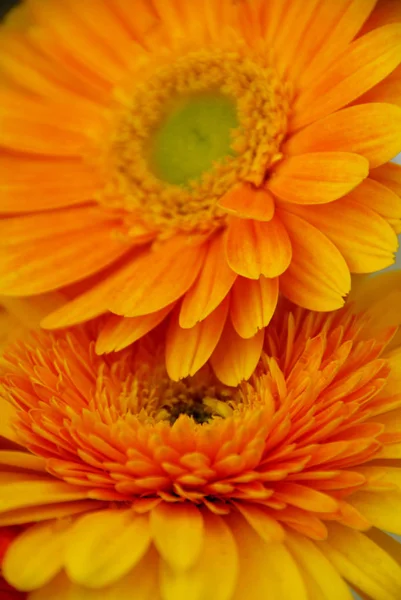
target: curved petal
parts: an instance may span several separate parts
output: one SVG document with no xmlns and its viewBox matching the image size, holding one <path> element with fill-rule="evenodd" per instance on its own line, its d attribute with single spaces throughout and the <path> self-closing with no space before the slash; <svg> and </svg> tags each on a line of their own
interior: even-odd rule
<svg viewBox="0 0 401 600">
<path fill-rule="evenodd" d="M 116 315 L 111 315 L 107 316 L 104 324 L 101 328 L 96 343 L 96 353 L 100 355 L 106 353 L 120 351 L 133 343 L 142 337 L 161 323 L 174 307 L 174 303 L 165 307 L 157 312 L 146 315 L 135 317 L 123 317 Z"/>
<path fill-rule="evenodd" d="M 291 244 L 286 230 L 278 216 L 274 215 L 273 219 L 268 222 L 260 222 L 232 217 L 228 227 L 225 250 L 228 263 L 232 270 L 238 274 L 250 279 L 258 279 L 262 275 L 266 277 L 276 277 L 285 271 L 290 263 L 292 254 Z"/>
<path fill-rule="evenodd" d="M 226 260 L 222 259 L 224 251 L 224 240 L 222 234 L 213 237 L 208 246 L 204 263 L 198 277 L 193 285 L 186 293 L 183 299 L 179 319 L 179 323 L 181 327 L 186 328 L 192 327 L 198 322 L 204 319 L 219 305 L 229 292 L 237 276 L 235 272 L 229 267 Z"/>
<path fill-rule="evenodd" d="M 303 83 L 303 88 L 294 106 L 294 115 L 289 128 L 294 131 L 345 106 L 360 96 L 381 81 L 395 69 L 401 62 L 401 23 L 386 25 L 370 32 L 353 42 L 348 48 L 315 82 Z"/>
<path fill-rule="evenodd" d="M 401 566 L 383 550 L 365 535 L 352 529 L 335 524 L 328 525 L 329 535 L 327 542 L 320 542 L 319 546 L 341 575 L 363 592 L 376 600 L 387 600 L 398 597 L 401 586 Z"/>
<path fill-rule="evenodd" d="M 69 523 L 52 521 L 48 522 L 32 525 L 12 542 L 2 562 L 2 569 L 5 579 L 18 590 L 29 591 L 40 588 L 49 582 L 61 570 L 63 565 L 65 540 Z"/>
<path fill-rule="evenodd" d="M 371 177 L 369 177 L 360 184 L 360 185 L 347 195 L 347 198 L 365 207 L 374 211 L 379 214 L 395 228 L 400 227 L 401 213 L 401 198 L 389 187 L 380 183 Z M 371 172 L 372 175 L 380 169 L 376 169 Z"/>
<path fill-rule="evenodd" d="M 386 186 L 400 197 L 401 197 L 401 165 L 393 163 L 389 163 L 381 166 L 371 171 L 370 177 L 376 181 Z"/>
<path fill-rule="evenodd" d="M 201 242 L 190 244 L 185 236 L 174 238 L 146 252 L 132 263 L 126 272 L 126 278 L 119 289 L 116 289 L 107 309 L 116 314 L 132 317 L 153 313 L 165 307 L 180 298 L 191 286 L 195 280 L 203 264 L 206 252 L 206 244 Z"/>
<path fill-rule="evenodd" d="M 151 511 L 150 524 L 154 544 L 164 560 L 173 570 L 184 571 L 195 565 L 200 557 L 205 541 L 205 535 L 203 517 L 198 507 L 188 503 L 169 503 L 163 502 Z"/>
<path fill-rule="evenodd" d="M 369 175 L 369 164 L 367 160 L 357 154 L 345 152 L 314 152 L 285 158 L 282 163 L 277 166 L 268 183 L 269 190 L 281 199 L 285 201 L 297 204 L 323 204 L 334 201 L 348 193 L 363 181 Z"/>
<path fill-rule="evenodd" d="M 218 205 L 229 213 L 239 217 L 257 220 L 258 221 L 270 221 L 274 214 L 274 198 L 267 190 L 254 188 L 249 184 L 241 184 L 233 188 L 222 197 L 218 203 Z"/>
<path fill-rule="evenodd" d="M 344 304 L 344 297 L 350 290 L 351 282 L 349 270 L 344 259 L 339 251 L 334 245 L 324 234 L 301 218 L 286 211 L 280 211 L 281 217 L 289 233 L 293 247 L 293 259 L 289 268 L 280 278 L 280 290 L 293 302 L 310 310 L 329 311 L 339 308 Z"/>
<path fill-rule="evenodd" d="M 382 81 L 358 98 L 357 102 L 360 103 L 380 102 L 389 103 L 401 107 L 401 64 L 388 76 Z"/>
<path fill-rule="evenodd" d="M 269 279 L 262 276 L 257 280 L 250 280 L 242 277 L 238 277 L 231 292 L 230 314 L 231 320 L 235 329 L 240 336 L 247 339 L 252 337 L 261 329 L 267 326 L 273 315 L 277 304 L 279 287 L 277 278 Z"/>
<path fill-rule="evenodd" d="M 401 491 L 397 490 L 391 491 L 380 491 L 379 493 L 362 491 L 354 493 L 347 501 L 355 508 L 374 526 L 389 532 L 401 535 L 401 513 L 400 509 L 401 501 Z"/>
<path fill-rule="evenodd" d="M 344 258 L 351 272 L 356 273 L 370 273 L 384 268 L 394 263 L 394 255 L 398 247 L 398 239 L 392 227 L 376 212 L 360 203 L 353 201 L 352 194 L 333 203 L 315 207 L 288 205 L 287 210 L 299 216 L 321 232 L 334 243 Z"/>
<path fill-rule="evenodd" d="M 121 510 L 108 508 L 108 509 L 88 514 L 78 518 L 67 535 L 65 553 L 65 566 L 67 574 L 72 581 L 91 588 L 101 588 L 117 581 L 131 570 L 145 554 L 151 542 L 149 523 L 146 516 L 136 514 L 129 509 Z"/>
<path fill-rule="evenodd" d="M 280 523 L 270 516 L 262 507 L 249 503 L 237 503 L 236 506 L 237 509 L 252 528 L 266 543 L 277 542 L 283 542 L 287 535 Z"/>
<path fill-rule="evenodd" d="M 178 320 L 178 315 L 173 315 L 171 319 L 166 339 L 166 366 L 169 377 L 176 381 L 188 376 L 194 375 L 208 360 L 217 346 L 225 324 L 228 312 L 228 298 L 226 298 L 215 310 L 202 321 L 198 323 L 193 327 L 184 329 L 180 327 Z"/>
<path fill-rule="evenodd" d="M 349 152 L 361 155 L 368 160 L 371 168 L 377 167 L 393 158 L 401 151 L 401 137 L 398 133 L 401 129 L 401 108 L 391 104 L 377 103 L 353 105 L 317 121 L 293 135 L 285 146 L 284 151 L 292 155 L 321 151 Z"/>
<path fill-rule="evenodd" d="M 264 339 L 264 330 L 260 330 L 254 337 L 248 339 L 244 339 L 239 336 L 234 329 L 229 319 L 227 321 L 219 342 L 210 360 L 213 369 L 217 377 L 225 384 L 231 386 L 235 386 L 242 381 L 249 379 L 257 365 L 261 355 Z"/>
</svg>

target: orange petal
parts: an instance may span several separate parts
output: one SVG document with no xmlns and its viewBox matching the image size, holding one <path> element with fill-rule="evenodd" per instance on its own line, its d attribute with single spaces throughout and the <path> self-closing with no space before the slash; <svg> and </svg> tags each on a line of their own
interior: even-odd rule
<svg viewBox="0 0 401 600">
<path fill-rule="evenodd" d="M 398 239 L 392 227 L 376 212 L 363 204 L 363 191 L 361 197 L 361 203 L 352 200 L 352 194 L 333 203 L 314 207 L 288 205 L 287 210 L 297 215 L 315 227 L 331 240 L 342 254 L 351 272 L 356 273 L 370 273 L 384 268 L 394 263 L 394 254 L 398 247 Z"/>
<path fill-rule="evenodd" d="M 237 509 L 256 533 L 267 543 L 284 541 L 286 535 L 282 527 L 278 521 L 269 516 L 263 508 L 249 503 L 239 503 L 235 505 Z"/>
<path fill-rule="evenodd" d="M 399 489 L 390 491 L 380 491 L 380 493 L 372 492 L 365 492 L 362 490 L 353 494 L 347 501 L 362 514 L 372 525 L 380 529 L 396 534 L 401 535 L 401 513 L 399 509 L 401 501 L 401 491 Z"/>
<path fill-rule="evenodd" d="M 348 48 L 324 73 L 313 82 L 303 83 L 303 88 L 294 106 L 294 114 L 290 127 L 292 131 L 296 130 L 345 106 L 360 96 L 381 81 L 395 69 L 401 62 L 401 23 L 384 26 L 368 33 L 362 37 L 354 41 Z"/>
<path fill-rule="evenodd" d="M 0 451 L 0 465 L 7 465 L 15 468 L 34 471 L 45 472 L 46 461 L 42 458 L 31 454 L 27 452 L 13 451 Z"/>
<path fill-rule="evenodd" d="M 96 177 L 88 167 L 77 160 L 39 158 L 41 159 L 16 157 L 5 153 L 0 153 L 0 213 L 14 213 L 46 210 L 79 204 L 91 199 L 99 188 L 100 184 Z"/>
<path fill-rule="evenodd" d="M 26 507 L 78 500 L 87 498 L 87 491 L 85 488 L 71 485 L 57 480 L 54 481 L 47 478 L 42 481 L 31 481 L 11 483 L 1 487 L 0 512 L 5 512 Z"/>
<path fill-rule="evenodd" d="M 326 494 L 313 489 L 306 486 L 294 483 L 283 483 L 279 484 L 274 497 L 296 507 L 309 511 L 323 513 L 328 512 L 326 513 L 336 512 L 338 508 L 338 501 Z"/>
<path fill-rule="evenodd" d="M 259 221 L 270 221 L 274 214 L 274 198 L 267 190 L 255 188 L 248 184 L 241 184 L 233 188 L 222 197 L 218 204 L 221 208 L 225 209 L 228 213 L 233 214 L 238 217 L 253 219 Z"/>
<path fill-rule="evenodd" d="M 387 186 L 380 183 L 372 178 L 366 178 L 360 185 L 347 195 L 347 198 L 352 200 L 374 211 L 382 216 L 393 225 L 401 220 L 401 200 L 399 196 Z M 374 176 L 376 169 L 370 173 Z"/>
<path fill-rule="evenodd" d="M 240 277 L 236 280 L 231 293 L 230 314 L 231 320 L 236 331 L 241 337 L 246 339 L 254 336 L 258 330 L 262 329 L 268 325 L 274 313 L 277 304 L 279 287 L 278 282 L 278 278 L 269 279 L 262 276 L 257 280 L 251 280 Z"/>
<path fill-rule="evenodd" d="M 198 277 L 193 285 L 185 295 L 182 303 L 179 320 L 180 326 L 184 328 L 191 328 L 198 322 L 204 319 L 219 305 L 229 292 L 237 276 L 234 272 L 228 265 L 226 260 L 222 259 L 224 248 L 224 241 L 222 235 L 215 235 L 209 243 L 204 263 Z"/>
<path fill-rule="evenodd" d="M 343 53 L 351 42 L 374 7 L 377 0 L 336 0 L 336 3 L 321 1 L 308 28 L 308 35 L 304 35 L 298 46 L 290 71 L 293 80 L 300 80 L 307 85 L 314 80 L 321 73 L 339 56 Z"/>
<path fill-rule="evenodd" d="M 401 64 L 388 76 L 382 81 L 360 97 L 358 98 L 357 102 L 360 103 L 383 102 L 390 103 L 401 107 Z"/>
<path fill-rule="evenodd" d="M 0 259 L 0 293 L 7 295 L 29 295 L 41 293 L 56 289 L 88 276 L 111 264 L 126 253 L 131 248 L 128 244 L 113 236 L 114 232 L 109 222 L 95 227 L 87 228 L 82 232 L 75 232 L 42 239 L 35 242 L 27 242 L 4 250 Z M 119 230 L 117 225 L 114 230 Z"/>
<path fill-rule="evenodd" d="M 172 317 L 167 334 L 166 343 L 166 366 L 169 377 L 174 380 L 179 380 L 185 377 L 194 375 L 207 361 L 215 349 L 222 333 L 226 320 L 228 312 L 228 298 L 225 298 L 221 304 L 209 315 L 202 321 L 198 323 L 193 327 L 184 329 L 180 327 L 177 314 Z"/>
<path fill-rule="evenodd" d="M 218 344 L 210 360 L 211 364 L 216 375 L 224 384 L 231 386 L 236 386 L 242 381 L 249 379 L 255 369 L 260 357 L 264 340 L 264 330 L 260 330 L 255 336 L 249 339 L 243 339 L 237 333 L 228 319 Z"/>
<path fill-rule="evenodd" d="M 234 217 L 230 220 L 226 240 L 226 253 L 228 264 L 236 273 L 250 279 L 259 279 L 260 275 L 267 277 L 276 277 L 285 271 L 290 263 L 292 254 L 291 245 L 287 232 L 279 218 L 276 214 L 270 222 L 263 222 L 241 219 Z"/>
<path fill-rule="evenodd" d="M 175 570 L 186 570 L 193 566 L 197 561 L 203 548 L 204 540 L 204 527 L 202 515 L 199 509 L 194 505 L 187 503 L 167 503 L 163 502 L 151 511 L 150 523 L 153 540 L 156 547 L 164 560 Z"/>
<path fill-rule="evenodd" d="M 399 196 L 401 196 L 401 165 L 393 163 L 389 163 L 371 171 L 370 177 L 376 181 L 384 185 L 394 192 Z"/>
<path fill-rule="evenodd" d="M 349 292 L 351 283 L 349 270 L 344 259 L 339 251 L 334 245 L 324 234 L 301 218 L 286 211 L 280 211 L 281 217 L 289 233 L 293 247 L 293 260 L 288 270 L 280 278 L 280 289 L 290 300 L 303 307 L 319 311 L 332 311 L 344 305 L 344 296 Z"/>
<path fill-rule="evenodd" d="M 102 354 L 122 350 L 136 341 L 160 324 L 173 308 L 175 304 L 171 304 L 156 312 L 146 315 L 135 317 L 123 317 L 116 315 L 109 315 L 101 329 L 96 342 L 96 354 Z"/>
<path fill-rule="evenodd" d="M 369 162 L 364 158 L 356 154 L 345 152 L 317 152 L 289 157 L 277 166 L 271 178 L 268 182 L 268 189 L 283 200 L 298 204 L 322 204 L 330 202 L 343 196 L 353 189 L 369 175 Z"/>
<path fill-rule="evenodd" d="M 371 168 L 377 167 L 393 158 L 401 149 L 401 139 L 399 133 L 401 129 L 401 108 L 391 104 L 377 103 L 358 105 L 346 108 L 314 123 L 292 136 L 283 150 L 291 155 L 320 151 L 339 151 L 350 152 L 364 156 L 369 162 Z"/>
<path fill-rule="evenodd" d="M 369 18 L 366 22 L 361 33 L 366 33 L 366 32 L 384 25 L 391 23 L 401 22 L 401 5 L 398 0 L 378 0 L 376 6 Z"/>
<path fill-rule="evenodd" d="M 126 280 L 122 284 L 120 288 L 115 290 L 113 298 L 110 302 L 108 307 L 110 311 L 123 316 L 134 317 L 155 312 L 165 307 L 178 299 L 190 288 L 197 276 L 202 266 L 207 249 L 206 244 L 201 242 L 189 244 L 185 236 L 181 237 L 177 236 L 160 245 L 155 249 L 150 249 L 132 263 L 126 272 Z"/>
</svg>

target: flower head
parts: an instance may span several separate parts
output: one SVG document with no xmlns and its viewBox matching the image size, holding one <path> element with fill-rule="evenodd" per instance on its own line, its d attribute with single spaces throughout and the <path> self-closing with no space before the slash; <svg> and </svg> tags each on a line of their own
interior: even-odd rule
<svg viewBox="0 0 401 600">
<path fill-rule="evenodd" d="M 350 599 L 345 580 L 372 598 L 398 598 L 401 590 L 401 569 L 397 544 L 379 529 L 401 533 L 400 511 L 401 385 L 400 371 L 401 345 L 395 326 L 401 322 L 393 303 L 383 306 L 380 290 L 401 294 L 399 273 L 363 285 L 355 294 L 355 303 L 333 313 L 314 313 L 282 300 L 270 324 L 259 363 L 250 380 L 235 387 L 222 385 L 207 364 L 194 376 L 175 383 L 166 373 L 157 330 L 122 352 L 98 357 L 95 351 L 96 327 L 94 323 L 64 332 L 39 332 L 30 340 L 11 345 L 2 359 L 1 403 L 12 407 L 7 420 L 2 420 L 3 449 L 0 456 L 4 479 L 0 477 L 0 526 L 25 528 L 8 547 L 2 566 L 5 579 L 33 600 L 67 599 L 71 597 L 128 598 L 138 588 L 144 596 L 168 600 L 180 597 L 244 600 L 253 588 L 256 599 L 268 592 L 273 600 L 311 600 L 318 593 L 329 600 Z M 360 311 L 360 298 L 370 299 L 368 310 Z"/>
<path fill-rule="evenodd" d="M 222 349 L 242 357 L 238 381 L 249 376 L 257 364 L 263 344 L 263 331 L 273 315 L 279 292 L 300 306 L 325 312 L 341 307 L 350 287 L 350 272 L 373 272 L 392 263 L 401 219 L 400 168 L 386 163 L 401 150 L 400 66 L 401 56 L 401 16 L 399 4 L 386 0 L 290 1 L 240 0 L 138 0 L 134 3 L 123 0 L 27 0 L 2 29 L 0 39 L 2 84 L 0 142 L 1 150 L 0 294 L 27 296 L 65 287 L 70 301 L 43 322 L 48 329 L 70 326 L 107 313 L 95 350 L 99 353 L 120 350 L 167 320 L 166 363 L 169 376 L 175 380 L 195 374 L 212 354 L 220 372 Z M 193 348 L 191 360 L 181 362 L 182 346 Z"/>
</svg>

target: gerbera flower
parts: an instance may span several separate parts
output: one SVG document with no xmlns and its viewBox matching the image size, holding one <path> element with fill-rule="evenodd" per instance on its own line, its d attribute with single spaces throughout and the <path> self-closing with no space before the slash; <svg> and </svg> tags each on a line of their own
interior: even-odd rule
<svg viewBox="0 0 401 600">
<path fill-rule="evenodd" d="M 313 313 L 282 300 L 269 327 L 261 359 L 250 381 L 231 388 L 220 383 L 207 364 L 194 376 L 175 383 L 167 377 L 156 331 L 122 352 L 99 357 L 95 352 L 95 333 L 93 324 L 55 333 L 39 332 L 33 339 L 10 346 L 2 360 L 2 403 L 14 411 L 0 426 L 4 440 L 0 458 L 0 526 L 25 528 L 9 545 L 2 564 L 4 578 L 19 591 L 27 591 L 29 600 L 131 598 L 173 600 L 178 598 L 232 600 L 269 598 L 273 600 L 350 600 L 348 583 L 374 600 L 398 600 L 401 593 L 401 548 L 384 530 L 401 534 L 400 452 L 401 448 L 401 340 L 393 335 L 400 320 L 389 293 L 389 304 L 380 299 L 382 289 L 401 295 L 400 273 L 378 279 L 372 292 L 367 284 L 358 292 L 365 302 L 370 297 L 369 309 L 363 313 L 349 305 L 334 313 Z"/>
<path fill-rule="evenodd" d="M 45 328 L 67 327 L 107 313 L 96 350 L 100 353 L 122 349 L 167 319 L 167 371 L 174 380 L 195 374 L 212 354 L 220 372 L 223 350 L 239 357 L 239 379 L 248 378 L 260 357 L 264 328 L 271 319 L 280 292 L 295 303 L 312 310 L 329 311 L 341 307 L 350 287 L 350 272 L 372 272 L 391 264 L 397 245 L 396 231 L 400 231 L 400 168 L 386 163 L 401 150 L 400 66 L 401 58 L 401 10 L 399 2 L 366 0 L 271 0 L 135 0 L 27 0 L 2 29 L 0 39 L 2 90 L 0 100 L 0 211 L 4 217 L 0 224 L 0 294 L 27 296 L 67 287 L 71 302 L 44 320 Z M 194 348 L 193 361 L 181 361 L 182 347 Z"/>
</svg>

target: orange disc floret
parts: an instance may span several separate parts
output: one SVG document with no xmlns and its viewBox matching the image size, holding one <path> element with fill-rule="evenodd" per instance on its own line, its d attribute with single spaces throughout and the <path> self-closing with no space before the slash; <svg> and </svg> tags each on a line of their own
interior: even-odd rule
<svg viewBox="0 0 401 600">
<path fill-rule="evenodd" d="M 373 272 L 392 264 L 401 220 L 401 168 L 388 162 L 401 150 L 400 62 L 401 58 L 401 15 L 399 3 L 388 0 L 311 0 L 274 1 L 246 0 L 138 0 L 133 4 L 124 0 L 55 0 L 26 0 L 0 28 L 2 93 L 0 100 L 0 294 L 11 296 L 30 296 L 53 290 L 65 292 L 64 306 L 50 314 L 42 324 L 49 329 L 68 327 L 105 314 L 96 349 L 99 354 L 123 349 L 165 321 L 167 325 L 166 364 L 169 376 L 176 380 L 194 375 L 211 357 L 222 371 L 221 344 L 237 363 L 235 384 L 252 373 L 261 355 L 263 332 L 274 312 L 279 293 L 309 310 L 330 311 L 341 307 L 350 288 L 350 273 Z M 181 361 L 183 346 L 192 348 L 192 359 Z"/>
<path fill-rule="evenodd" d="M 187 594 L 197 580 L 206 597 L 220 580 L 220 598 L 243 600 L 252 578 L 259 591 L 269 587 L 273 599 L 310 600 L 317 584 L 328 599 L 350 598 L 342 576 L 373 599 L 386 595 L 395 599 L 401 590 L 401 566 L 391 540 L 379 529 L 401 533 L 399 452 L 401 446 L 400 341 L 395 334 L 398 316 L 387 306 L 386 321 L 377 331 L 378 312 L 360 312 L 358 297 L 355 304 L 333 313 L 313 313 L 282 300 L 270 324 L 259 364 L 249 380 L 236 386 L 224 386 L 207 365 L 194 376 L 175 383 L 167 376 L 157 330 L 121 353 L 99 356 L 95 353 L 96 324 L 63 332 L 43 333 L 9 347 L 2 360 L 1 403 L 13 406 L 1 430 L 14 447 L 0 451 L 0 464 L 13 473 L 12 481 L 1 483 L 0 526 L 30 525 L 10 546 L 3 561 L 4 577 L 17 589 L 30 592 L 33 600 L 66 599 L 68 593 L 97 589 L 128 599 L 134 581 L 151 586 L 155 597 L 168 600 L 177 585 Z M 361 567 L 368 560 L 379 560 L 377 580 Z M 360 296 L 366 300 L 370 285 L 368 281 Z M 275 577 L 276 568 L 286 573 L 285 579 Z M 385 287 L 394 277 L 378 281 Z M 318 575 L 321 567 L 330 575 Z"/>
</svg>

